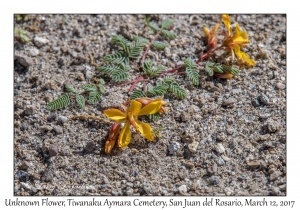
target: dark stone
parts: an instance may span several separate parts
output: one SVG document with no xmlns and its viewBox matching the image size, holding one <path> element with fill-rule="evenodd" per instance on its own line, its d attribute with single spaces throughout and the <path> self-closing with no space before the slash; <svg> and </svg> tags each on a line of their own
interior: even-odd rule
<svg viewBox="0 0 300 210">
<path fill-rule="evenodd" d="M 58 153 L 58 148 L 56 144 L 50 144 L 49 149 L 49 155 L 52 157 L 57 155 Z"/>
<path fill-rule="evenodd" d="M 15 179 L 17 179 L 23 182 L 27 182 L 29 180 L 29 176 L 28 173 L 22 170 L 21 170 L 17 171 L 17 172 L 15 176 Z"/>
<path fill-rule="evenodd" d="M 257 98 L 253 99 L 252 98 L 251 104 L 255 107 L 261 106 L 260 105 L 260 104 Z"/>
<path fill-rule="evenodd" d="M 269 98 L 263 93 L 258 97 L 260 98 L 258 98 L 260 103 L 263 105 L 268 105 L 269 103 Z"/>
<path fill-rule="evenodd" d="M 220 178 L 217 176 L 211 176 L 208 181 L 210 181 L 208 182 L 212 185 L 218 185 L 220 182 Z"/>
<path fill-rule="evenodd" d="M 93 153 L 96 147 L 96 145 L 92 142 L 88 142 L 85 148 L 85 152 L 88 153 Z"/>
</svg>

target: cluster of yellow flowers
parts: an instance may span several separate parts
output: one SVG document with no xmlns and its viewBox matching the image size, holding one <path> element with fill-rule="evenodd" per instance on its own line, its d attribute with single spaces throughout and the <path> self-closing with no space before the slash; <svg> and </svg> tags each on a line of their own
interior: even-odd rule
<svg viewBox="0 0 300 210">
<path fill-rule="evenodd" d="M 168 103 L 162 100 L 162 98 L 153 99 L 149 98 L 138 98 L 138 99 L 130 101 L 130 106 L 126 107 L 122 110 L 112 108 L 104 111 L 104 113 L 107 117 L 115 122 L 112 127 L 110 131 L 109 137 L 105 145 L 105 153 L 109 154 L 113 148 L 116 142 L 118 136 L 118 146 L 121 148 L 127 147 L 131 140 L 130 124 L 136 131 L 141 133 L 142 136 L 151 141 L 155 140 L 152 128 L 149 124 L 142 122 L 137 118 L 140 116 L 154 114 L 158 112 L 163 113 L 166 111 L 164 107 L 162 107 Z M 121 123 L 125 123 L 121 131 L 120 130 Z"/>
<path fill-rule="evenodd" d="M 245 46 L 246 44 L 250 43 L 247 33 L 245 31 L 241 31 L 239 24 L 236 24 L 236 29 L 235 33 L 232 32 L 231 23 L 229 15 L 222 14 L 222 20 L 224 24 L 227 29 L 227 35 L 221 46 L 217 47 L 217 41 L 216 33 L 220 25 L 218 22 L 213 29 L 209 30 L 205 27 L 204 26 L 203 30 L 208 39 L 208 44 L 210 48 L 210 51 L 214 51 L 217 49 L 224 47 L 229 50 L 230 50 L 232 54 L 232 58 L 234 59 L 234 55 L 243 60 L 247 63 L 252 66 L 253 66 L 257 63 L 253 60 L 249 58 L 251 57 L 246 53 L 242 51 L 241 52 L 241 48 Z"/>
</svg>

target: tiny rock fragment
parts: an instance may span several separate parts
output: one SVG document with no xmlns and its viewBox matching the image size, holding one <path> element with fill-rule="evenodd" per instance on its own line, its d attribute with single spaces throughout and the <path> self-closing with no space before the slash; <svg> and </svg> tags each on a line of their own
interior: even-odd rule
<svg viewBox="0 0 300 210">
<path fill-rule="evenodd" d="M 39 54 L 39 50 L 34 48 L 29 50 L 30 55 L 34 57 L 38 55 Z"/>
<path fill-rule="evenodd" d="M 25 110 L 24 114 L 27 115 L 31 115 L 35 113 L 36 107 L 33 105 L 28 105 L 25 109 Z"/>
<path fill-rule="evenodd" d="M 285 85 L 279 82 L 277 83 L 276 84 L 276 88 L 279 89 L 285 89 Z"/>
<path fill-rule="evenodd" d="M 281 171 L 275 171 L 271 174 L 270 175 L 270 180 L 272 181 L 276 179 L 283 174 L 282 173 Z"/>
<path fill-rule="evenodd" d="M 46 39 L 41 37 L 36 36 L 34 39 L 34 42 L 37 47 L 41 47 L 49 42 L 50 41 Z"/>
<path fill-rule="evenodd" d="M 234 107 L 234 104 L 238 101 L 234 98 L 231 98 L 224 100 L 222 104 L 223 106 L 230 107 L 230 108 Z"/>
<path fill-rule="evenodd" d="M 215 147 L 215 151 L 221 154 L 225 152 L 225 150 L 224 146 L 220 143 L 218 143 Z"/>
<path fill-rule="evenodd" d="M 271 119 L 268 119 L 267 122 L 267 127 L 269 132 L 272 133 L 273 133 L 279 130 L 280 128 L 279 122 L 278 124 L 276 121 L 275 121 Z"/>
<path fill-rule="evenodd" d="M 181 185 L 178 189 L 178 190 L 181 195 L 185 195 L 187 193 L 187 189 L 186 185 Z"/>
<path fill-rule="evenodd" d="M 270 100 L 269 100 L 268 96 L 266 96 L 263 92 L 258 98 L 260 103 L 263 105 L 268 105 Z"/>
<path fill-rule="evenodd" d="M 93 153 L 96 147 L 96 145 L 92 142 L 88 142 L 85 148 L 85 152 L 88 153 Z"/>
<path fill-rule="evenodd" d="M 255 98 L 251 100 L 251 104 L 255 107 L 259 107 L 260 105 L 259 100 L 256 98 Z"/>
<path fill-rule="evenodd" d="M 40 131 L 43 133 L 51 130 L 51 127 L 46 125 L 40 127 Z"/>
<path fill-rule="evenodd" d="M 15 53 L 15 59 L 17 59 L 22 66 L 27 67 L 32 66 L 33 64 L 33 60 L 29 57 L 17 51 Z"/>
<path fill-rule="evenodd" d="M 58 153 L 58 148 L 56 144 L 50 144 L 49 149 L 49 155 L 52 157 L 57 155 Z"/>
<path fill-rule="evenodd" d="M 181 118 L 182 122 L 186 122 L 190 120 L 191 118 L 190 114 L 189 113 L 184 111 L 184 112 L 181 113 Z"/>
<path fill-rule="evenodd" d="M 174 155 L 176 152 L 180 147 L 179 143 L 175 142 L 173 143 L 172 143 L 168 146 L 169 154 Z"/>
<path fill-rule="evenodd" d="M 53 129 L 57 134 L 62 134 L 63 132 L 63 130 L 61 126 L 54 126 Z"/>
<path fill-rule="evenodd" d="M 68 118 L 64 116 L 60 115 L 58 118 L 58 121 L 62 123 L 66 123 L 68 120 Z"/>
<path fill-rule="evenodd" d="M 197 150 L 197 146 L 198 148 L 199 142 L 197 141 L 196 141 L 192 142 L 192 143 L 188 145 L 189 150 L 193 153 L 195 153 Z"/>
</svg>

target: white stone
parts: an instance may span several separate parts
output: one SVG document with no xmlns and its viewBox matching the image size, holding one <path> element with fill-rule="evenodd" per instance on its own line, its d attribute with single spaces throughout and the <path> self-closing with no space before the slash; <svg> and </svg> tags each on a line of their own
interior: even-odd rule
<svg viewBox="0 0 300 210">
<path fill-rule="evenodd" d="M 221 143 L 219 143 L 215 146 L 215 150 L 219 153 L 221 154 L 225 152 L 225 148 L 224 147 Z"/>
<path fill-rule="evenodd" d="M 37 47 L 40 47 L 48 43 L 50 41 L 46 39 L 41 37 L 36 36 L 34 39 L 34 42 Z"/>
<path fill-rule="evenodd" d="M 198 141 L 194 141 L 194 142 L 188 145 L 189 150 L 193 153 L 195 153 L 197 150 L 197 146 L 198 148 L 199 142 Z"/>
<path fill-rule="evenodd" d="M 36 49 L 34 48 L 29 50 L 30 55 L 34 57 L 38 55 L 39 53 L 40 52 Z"/>
<path fill-rule="evenodd" d="M 187 193 L 187 189 L 186 185 L 181 185 L 178 189 L 178 191 L 182 194 L 186 194 Z"/>
</svg>

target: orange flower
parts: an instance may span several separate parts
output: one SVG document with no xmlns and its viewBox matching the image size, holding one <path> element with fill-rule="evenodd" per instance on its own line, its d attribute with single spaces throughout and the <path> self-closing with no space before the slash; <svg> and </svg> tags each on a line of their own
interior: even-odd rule
<svg viewBox="0 0 300 210">
<path fill-rule="evenodd" d="M 245 31 L 241 31 L 239 24 L 236 24 L 236 30 L 234 34 L 233 35 L 232 30 L 230 24 L 230 19 L 229 15 L 222 15 L 222 19 L 224 24 L 227 29 L 228 33 L 228 35 L 223 43 L 223 47 L 224 46 L 231 50 L 232 54 L 233 59 L 234 58 L 234 54 L 239 58 L 244 60 L 247 63 L 253 66 L 257 63 L 254 60 L 250 59 L 250 56 L 244 52 L 240 51 L 240 48 L 251 42 L 248 39 L 247 33 Z"/>
<path fill-rule="evenodd" d="M 217 42 L 218 40 L 216 36 L 216 33 L 220 25 L 221 24 L 217 23 L 212 30 L 209 31 L 209 29 L 205 27 L 204 26 L 203 30 L 205 34 L 208 39 L 208 43 L 209 47 L 213 49 L 214 48 L 217 46 Z"/>
</svg>

